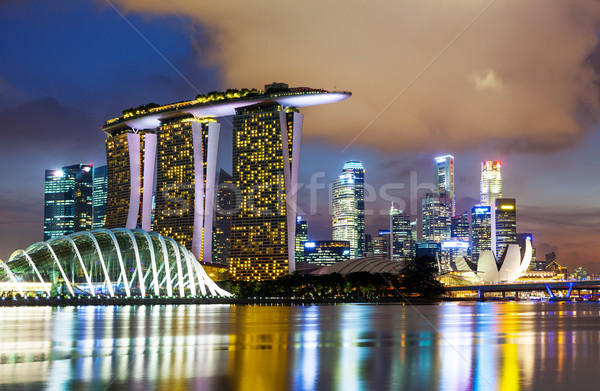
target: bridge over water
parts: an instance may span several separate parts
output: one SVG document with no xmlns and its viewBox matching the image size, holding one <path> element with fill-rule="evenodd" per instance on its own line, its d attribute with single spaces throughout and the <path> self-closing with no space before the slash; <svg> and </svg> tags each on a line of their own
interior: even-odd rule
<svg viewBox="0 0 600 391">
<path fill-rule="evenodd" d="M 514 292 L 518 298 L 520 292 L 531 292 L 535 291 L 548 293 L 551 299 L 560 297 L 556 294 L 564 292 L 564 296 L 559 296 L 568 299 L 574 291 L 580 296 L 582 291 L 589 291 L 593 295 L 595 291 L 600 293 L 600 280 L 584 280 L 580 281 L 566 281 L 507 283 L 503 284 L 478 285 L 462 286 L 446 286 L 448 292 L 456 293 L 465 292 L 476 292 L 480 300 L 485 300 L 485 293 L 502 293 L 503 295 L 507 292 Z"/>
</svg>

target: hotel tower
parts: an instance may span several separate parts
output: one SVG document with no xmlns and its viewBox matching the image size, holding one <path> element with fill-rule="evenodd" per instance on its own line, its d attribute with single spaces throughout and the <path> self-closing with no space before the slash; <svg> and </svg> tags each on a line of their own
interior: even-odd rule
<svg viewBox="0 0 600 391">
<path fill-rule="evenodd" d="M 281 82 L 265 85 L 265 92 L 245 89 L 199 95 L 196 99 L 162 106 L 152 104 L 124 111 L 122 116 L 106 122 L 102 129 L 108 136 L 106 140 L 108 189 L 105 228 L 139 228 L 173 238 L 190 250 L 200 260 L 211 263 L 216 192 L 217 157 L 220 134 L 219 117 L 233 116 L 233 154 L 232 181 L 237 193 L 231 221 L 230 277 L 239 280 L 255 280 L 270 279 L 295 270 L 295 254 L 296 192 L 303 116 L 298 111 L 299 107 L 336 102 L 349 98 L 350 93 L 307 88 L 290 88 Z"/>
</svg>

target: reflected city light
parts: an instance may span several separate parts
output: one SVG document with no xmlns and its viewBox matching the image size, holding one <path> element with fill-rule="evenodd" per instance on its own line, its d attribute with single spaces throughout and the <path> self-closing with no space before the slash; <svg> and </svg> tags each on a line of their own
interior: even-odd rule
<svg viewBox="0 0 600 391">
<path fill-rule="evenodd" d="M 600 337 L 596 327 L 600 314 L 594 307 L 576 304 L 469 303 L 431 306 L 370 305 L 284 306 L 237 306 L 221 305 L 25 308 L 0 308 L 0 388 L 39 389 L 105 388 L 152 389 L 309 390 L 318 389 L 357 390 L 368 389 L 513 390 L 537 388 L 562 389 L 581 380 L 600 377 L 594 366 L 600 353 Z"/>
</svg>

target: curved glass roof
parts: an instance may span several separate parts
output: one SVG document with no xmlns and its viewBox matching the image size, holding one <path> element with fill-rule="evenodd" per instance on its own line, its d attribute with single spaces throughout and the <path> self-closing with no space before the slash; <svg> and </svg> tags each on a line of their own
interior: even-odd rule
<svg viewBox="0 0 600 391">
<path fill-rule="evenodd" d="M 221 296 L 227 297 L 231 295 L 217 286 L 209 277 L 193 254 L 172 239 L 155 233 L 141 230 L 115 229 L 100 229 L 91 231 L 80 232 L 33 244 L 25 250 L 16 250 L 6 263 L 0 261 L 0 281 L 8 289 L 17 290 L 23 295 L 26 290 L 44 291 L 50 295 L 52 289 L 56 289 L 60 294 L 111 295 L 138 296 L 145 297 L 153 295 L 162 296 L 177 296 L 181 297 L 202 295 Z"/>
<path fill-rule="evenodd" d="M 336 263 L 332 265 L 324 267 L 313 272 L 313 274 L 321 275 L 337 273 L 345 275 L 357 272 L 382 273 L 388 273 L 397 274 L 403 269 L 403 263 L 386 259 L 371 257 L 364 257 L 366 258 L 353 259 Z"/>
</svg>

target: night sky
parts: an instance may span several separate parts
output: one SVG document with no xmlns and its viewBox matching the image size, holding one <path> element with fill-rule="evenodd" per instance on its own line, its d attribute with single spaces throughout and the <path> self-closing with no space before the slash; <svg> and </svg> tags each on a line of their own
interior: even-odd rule
<svg viewBox="0 0 600 391">
<path fill-rule="evenodd" d="M 519 232 L 532 232 L 539 257 L 556 250 L 559 262 L 570 268 L 583 265 L 600 273 L 600 256 L 597 249 L 600 238 L 600 180 L 598 151 L 600 147 L 600 2 L 593 0 L 404 1 L 304 1 L 300 2 L 244 1 L 201 2 L 192 0 L 52 1 L 0 1 L 0 258 L 6 261 L 14 249 L 23 248 L 42 239 L 44 170 L 79 163 L 105 164 L 103 122 L 130 107 L 153 102 L 161 104 L 190 99 L 199 93 L 230 88 L 261 88 L 274 80 L 296 86 L 353 91 L 350 100 L 305 109 L 300 182 L 306 184 L 316 177 L 324 189 L 317 190 L 315 203 L 306 187 L 300 188 L 300 207 L 308 218 L 310 239 L 327 239 L 331 236 L 328 188 L 347 160 L 361 160 L 366 168 L 368 234 L 387 226 L 390 200 L 414 215 L 419 214 L 419 200 L 433 180 L 433 156 L 449 154 L 455 155 L 457 212 L 465 211 L 478 201 L 481 160 L 501 160 L 505 197 L 517 198 Z M 224 117 L 219 166 L 231 171 L 231 120 Z"/>
</svg>

